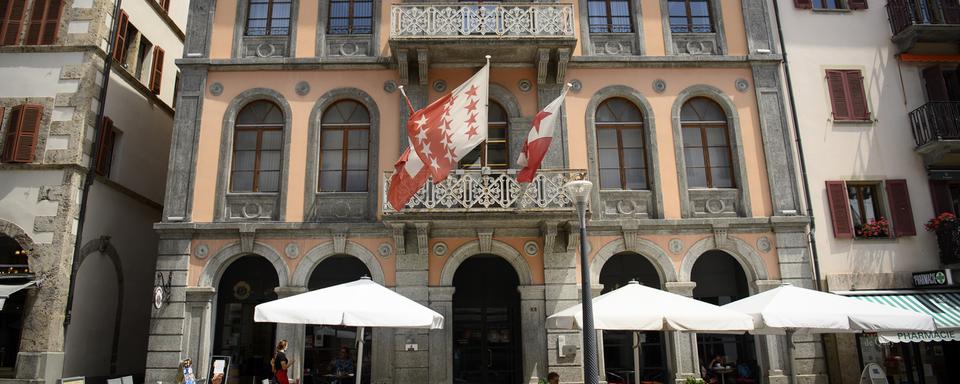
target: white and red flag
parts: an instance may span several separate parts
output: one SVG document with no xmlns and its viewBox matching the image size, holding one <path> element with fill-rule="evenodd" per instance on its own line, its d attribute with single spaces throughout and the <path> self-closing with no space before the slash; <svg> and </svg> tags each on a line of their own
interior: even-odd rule
<svg viewBox="0 0 960 384">
<path fill-rule="evenodd" d="M 458 161 L 487 139 L 487 113 L 489 74 L 489 61 L 482 69 L 460 86 L 410 116 L 407 129 L 412 148 L 429 171 L 435 184 L 444 180 L 452 169 L 457 168 Z"/>
<path fill-rule="evenodd" d="M 430 175 L 429 170 L 425 168 L 423 163 L 417 155 L 411 155 L 412 143 L 403 153 L 395 164 L 395 172 L 391 177 L 390 186 L 387 197 L 394 210 L 400 211 L 419 190 L 423 186 Z"/>
<path fill-rule="evenodd" d="M 560 111 L 569 86 L 565 86 L 559 97 L 554 100 L 535 116 L 533 123 L 518 159 L 517 163 L 523 167 L 517 175 L 517 181 L 522 183 L 531 182 L 535 176 L 547 151 L 550 146 L 553 136 L 559 121 Z"/>
</svg>

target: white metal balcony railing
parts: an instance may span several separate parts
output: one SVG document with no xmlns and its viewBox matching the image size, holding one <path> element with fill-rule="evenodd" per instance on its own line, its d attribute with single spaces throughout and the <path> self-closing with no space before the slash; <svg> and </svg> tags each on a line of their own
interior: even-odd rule
<svg viewBox="0 0 960 384">
<path fill-rule="evenodd" d="M 586 174 L 584 170 L 541 170 L 525 188 L 516 179 L 516 170 L 485 170 L 458 170 L 451 173 L 446 180 L 438 184 L 429 181 L 414 195 L 401 212 L 396 211 L 387 200 L 386 194 L 389 189 L 392 171 L 384 172 L 383 185 L 384 197 L 383 210 L 384 214 L 410 213 L 457 212 L 473 212 L 556 211 L 570 211 L 574 209 L 572 201 L 562 185 Z"/>
<path fill-rule="evenodd" d="M 529 37 L 574 37 L 573 25 L 574 21 L 572 4 L 543 3 L 533 4 L 513 4 L 505 5 L 460 3 L 456 4 L 407 4 L 393 5 L 391 12 L 391 38 L 418 37 L 502 36 Z"/>
</svg>

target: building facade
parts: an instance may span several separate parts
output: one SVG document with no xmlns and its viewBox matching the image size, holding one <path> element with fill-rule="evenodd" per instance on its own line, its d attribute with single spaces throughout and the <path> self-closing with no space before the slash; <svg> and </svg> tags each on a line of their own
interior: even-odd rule
<svg viewBox="0 0 960 384">
<path fill-rule="evenodd" d="M 135 374 L 141 381 L 146 357 L 149 310 L 148 296 L 153 285 L 157 237 L 151 226 L 160 218 L 173 118 L 177 71 L 173 60 L 181 55 L 187 7 L 183 2 L 160 0 L 124 0 L 117 23 L 112 19 L 116 2 L 101 0 L 0 0 L 0 121 L 0 254 L 4 287 L 37 282 L 10 295 L 8 287 L 0 317 L 0 381 L 55 383 L 60 377 L 85 376 L 89 381 Z M 105 98 L 100 94 L 104 84 L 103 68 L 107 60 L 114 60 Z M 102 129 L 97 129 L 101 103 L 106 103 Z M 118 38 L 112 39 L 115 24 L 120 25 Z M 82 202 L 87 206 L 81 217 Z"/>
<path fill-rule="evenodd" d="M 937 232 L 924 231 L 924 223 L 944 212 L 956 213 L 956 154 L 951 140 L 956 139 L 958 45 L 958 4 L 954 1 L 809 1 L 781 4 L 781 25 L 802 143 L 815 225 L 816 257 L 825 290 L 884 303 L 905 303 L 913 309 L 932 313 L 944 335 L 899 338 L 895 336 L 846 336 L 826 337 L 831 378 L 843 383 L 857 383 L 865 363 L 880 363 L 894 383 L 943 383 L 960 381 L 948 364 L 960 356 L 955 335 L 958 324 L 945 323 L 939 314 L 955 312 L 960 300 L 955 284 L 923 282 L 924 272 L 942 271 L 945 278 L 958 263 L 951 238 L 955 230 L 949 226 Z"/>
<path fill-rule="evenodd" d="M 567 383 L 583 382 L 578 332 L 544 329 L 546 316 L 579 302 L 578 243 L 589 241 L 592 292 L 599 294 L 632 280 L 720 305 L 788 282 L 812 288 L 812 268 L 781 78 L 780 56 L 767 2 L 756 0 L 584 0 L 576 2 L 475 4 L 346 0 L 192 0 L 190 6 L 173 138 L 162 222 L 156 226 L 160 240 L 156 271 L 171 287 L 152 312 L 145 382 L 173 381 L 178 360 L 193 356 L 199 378 L 211 377 L 210 356 L 228 356 L 227 381 L 239 383 L 269 378 L 268 362 L 278 339 L 290 340 L 291 378 L 322 383 L 340 347 L 354 348 L 354 329 L 253 322 L 253 307 L 265 301 L 367 276 L 445 315 L 446 328 L 435 331 L 377 329 L 369 333 L 365 372 L 371 383 L 528 383 L 556 370 Z M 402 85 L 418 109 L 460 84 L 484 64 L 484 55 L 492 56 L 488 139 L 447 181 L 422 189 L 404 209 L 393 210 L 384 199 L 393 164 L 407 144 L 403 129 L 408 112 L 397 88 Z M 601 343 L 601 380 L 673 382 L 703 375 L 700 368 L 719 354 L 738 366 L 735 375 L 758 382 L 786 383 L 785 345 L 778 337 L 604 332 Z M 565 82 L 573 85 L 544 168 L 528 187 L 516 183 L 516 160 L 536 112 L 559 95 Z M 561 185 L 580 176 L 594 182 L 588 240 L 579 238 L 575 213 Z M 799 337 L 796 370 L 804 382 L 826 382 L 819 339 Z"/>
</svg>

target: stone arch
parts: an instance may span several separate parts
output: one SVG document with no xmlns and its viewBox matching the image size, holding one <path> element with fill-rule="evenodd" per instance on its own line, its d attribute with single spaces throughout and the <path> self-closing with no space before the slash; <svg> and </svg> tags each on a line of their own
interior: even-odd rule
<svg viewBox="0 0 960 384">
<path fill-rule="evenodd" d="M 692 217 L 693 207 L 689 197 L 684 154 L 680 116 L 681 110 L 684 104 L 691 99 L 701 97 L 709 99 L 717 103 L 723 110 L 726 116 L 732 155 L 732 162 L 736 186 L 739 191 L 739 216 L 748 217 L 752 214 L 746 178 L 747 174 L 745 163 L 741 126 L 736 106 L 732 99 L 721 90 L 713 86 L 698 83 L 679 92 L 673 105 L 671 113 L 678 178 L 681 196 L 681 208 L 683 217 Z"/>
<path fill-rule="evenodd" d="M 647 213 L 653 218 L 662 217 L 662 193 L 660 173 L 656 171 L 659 167 L 655 120 L 652 106 L 643 94 L 636 89 L 623 85 L 611 85 L 598 90 L 591 98 L 587 105 L 585 115 L 585 126 L 587 130 L 588 177 L 594 184 L 599 186 L 599 163 L 597 149 L 596 126 L 596 111 L 602 102 L 612 98 L 623 98 L 633 103 L 640 111 L 643 117 L 643 125 L 646 155 L 646 161 L 649 180 L 648 191 L 630 191 L 626 193 L 644 194 L 652 193 L 652 200 L 650 206 L 654 210 Z M 601 190 L 598 186 L 592 191 L 592 203 L 596 206 L 601 206 Z"/>
<path fill-rule="evenodd" d="M 482 252 L 479 240 L 474 240 L 461 246 L 454 251 L 444 265 L 441 272 L 440 281 L 440 286 L 452 286 L 455 274 L 460 265 L 468 258 L 480 254 L 492 254 L 500 257 L 512 265 L 518 276 L 519 285 L 533 285 L 533 276 L 531 268 L 527 262 L 516 249 L 501 241 L 493 240 L 489 250 Z"/>
<path fill-rule="evenodd" d="M 0 235 L 4 235 L 9 237 L 16 241 L 23 250 L 36 250 L 37 245 L 29 235 L 21 227 L 14 223 L 6 220 L 0 219 Z M 31 271 L 35 270 L 32 260 L 34 259 L 28 257 L 27 261 Z"/>
<path fill-rule="evenodd" d="M 633 252 L 639 254 L 651 263 L 656 271 L 662 284 L 677 281 L 677 275 L 673 263 L 665 251 L 653 242 L 645 239 L 637 239 L 637 245 L 628 250 L 623 239 L 616 239 L 609 242 L 599 249 L 591 262 L 590 268 L 591 280 L 591 284 L 600 284 L 600 274 L 605 263 L 612 257 L 623 252 Z"/>
<path fill-rule="evenodd" d="M 758 280 L 767 280 L 768 276 L 765 264 L 763 260 L 758 253 L 742 240 L 733 237 L 729 237 L 718 245 L 714 236 L 710 236 L 698 241 L 691 246 L 685 254 L 682 260 L 678 276 L 678 281 L 685 282 L 690 282 L 692 271 L 697 260 L 705 253 L 712 250 L 717 250 L 724 251 L 735 259 L 739 263 L 747 278 L 748 282 L 754 282 Z"/>
<path fill-rule="evenodd" d="M 489 86 L 488 97 L 504 107 L 510 119 L 521 117 L 522 113 L 519 102 L 513 94 L 504 86 L 494 83 L 490 83 Z"/>
<path fill-rule="evenodd" d="M 291 285 L 297 287 L 307 287 L 310 277 L 318 265 L 328 258 L 337 255 L 346 255 L 354 257 L 360 260 L 367 268 L 371 274 L 371 279 L 376 282 L 381 284 L 385 284 L 385 274 L 376 256 L 362 245 L 348 240 L 343 252 L 336 252 L 334 242 L 327 242 L 319 245 L 308 251 L 295 269 Z"/>
<path fill-rule="evenodd" d="M 209 258 L 201 273 L 198 283 L 198 287 L 207 287 L 216 288 L 219 283 L 221 278 L 228 267 L 237 259 L 243 256 L 252 255 L 263 257 L 273 265 L 278 276 L 279 287 L 285 287 L 289 286 L 289 275 L 288 268 L 282 256 L 275 250 L 271 247 L 263 243 L 255 242 L 253 246 L 253 250 L 248 252 L 242 251 L 240 243 L 238 242 L 225 247 Z"/>
<path fill-rule="evenodd" d="M 242 92 L 231 100 L 224 114 L 220 143 L 220 151 L 218 167 L 216 203 L 214 207 L 214 220 L 226 221 L 226 196 L 229 185 L 234 136 L 234 128 L 237 115 L 242 108 L 253 101 L 266 100 L 274 103 L 281 108 L 284 115 L 283 152 L 282 156 L 279 192 L 274 206 L 276 211 L 273 217 L 265 217 L 278 221 L 284 221 L 289 171 L 292 118 L 292 109 L 284 96 L 275 90 L 266 88 L 253 88 Z"/>
<path fill-rule="evenodd" d="M 380 113 L 378 105 L 371 95 L 360 89 L 352 87 L 341 87 L 329 91 L 320 96 L 314 105 L 310 115 L 308 130 L 307 160 L 305 181 L 305 221 L 320 221 L 324 215 L 321 210 L 323 204 L 318 201 L 324 196 L 329 196 L 341 201 L 345 200 L 343 195 L 336 196 L 329 192 L 321 194 L 317 192 L 319 164 L 320 121 L 325 110 L 338 101 L 349 100 L 357 101 L 367 109 L 370 117 L 367 194 L 377 191 L 379 173 L 377 167 L 379 163 L 379 144 L 380 122 Z M 354 209 L 350 209 L 349 204 L 344 216 L 337 219 L 363 217 L 372 218 L 377 210 L 377 198 L 362 197 L 360 203 L 349 202 L 356 205 L 367 204 L 362 215 Z M 335 203 L 329 200 L 322 203 Z"/>
<path fill-rule="evenodd" d="M 95 253 L 99 253 L 107 256 L 114 268 L 114 271 L 117 277 L 117 287 L 116 306 L 114 316 L 114 325 L 112 342 L 111 347 L 111 355 L 110 370 L 111 374 L 117 373 L 116 371 L 122 326 L 122 315 L 124 311 L 124 296 L 125 284 L 122 264 L 122 260 L 119 253 L 110 241 L 110 236 L 102 236 L 93 240 L 89 241 L 81 248 L 77 259 L 72 266 L 72 273 L 73 277 L 72 282 L 74 290 L 78 280 L 81 266 L 88 256 Z M 69 307 L 73 308 L 73 303 L 69 303 Z M 70 334 L 64 334 L 65 339 Z M 77 298 L 71 297 L 71 301 Z"/>
</svg>

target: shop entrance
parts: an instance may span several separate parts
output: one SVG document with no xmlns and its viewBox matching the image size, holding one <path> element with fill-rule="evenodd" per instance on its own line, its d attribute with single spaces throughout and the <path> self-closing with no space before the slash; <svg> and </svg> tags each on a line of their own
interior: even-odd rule
<svg viewBox="0 0 960 384">
<path fill-rule="evenodd" d="M 6 299 L 0 312 L 0 377 L 13 377 L 17 357 L 19 349 L 22 326 L 22 321 L 27 294 L 26 290 L 19 290 Z M 27 252 L 11 237 L 0 235 L 0 264 L 3 268 L 0 272 L 0 278 L 4 284 L 11 285 L 24 284 L 34 277 L 29 268 L 27 260 Z"/>
<path fill-rule="evenodd" d="M 260 383 L 261 380 L 272 377 L 269 365 L 275 346 L 275 323 L 258 323 L 254 321 L 254 309 L 256 305 L 276 299 L 277 295 L 274 290 L 279 284 L 274 266 L 264 258 L 254 255 L 240 257 L 228 267 L 220 280 L 217 290 L 217 313 L 213 354 L 230 356 L 229 384 L 237 384 Z"/>
<path fill-rule="evenodd" d="M 453 280 L 455 289 L 453 299 L 453 368 L 454 384 L 516 384 L 521 382 L 522 365 L 520 343 L 521 338 L 519 317 L 520 299 L 518 290 L 519 280 L 512 266 L 500 257 L 483 255 L 469 258 L 459 266 Z"/>
</svg>

